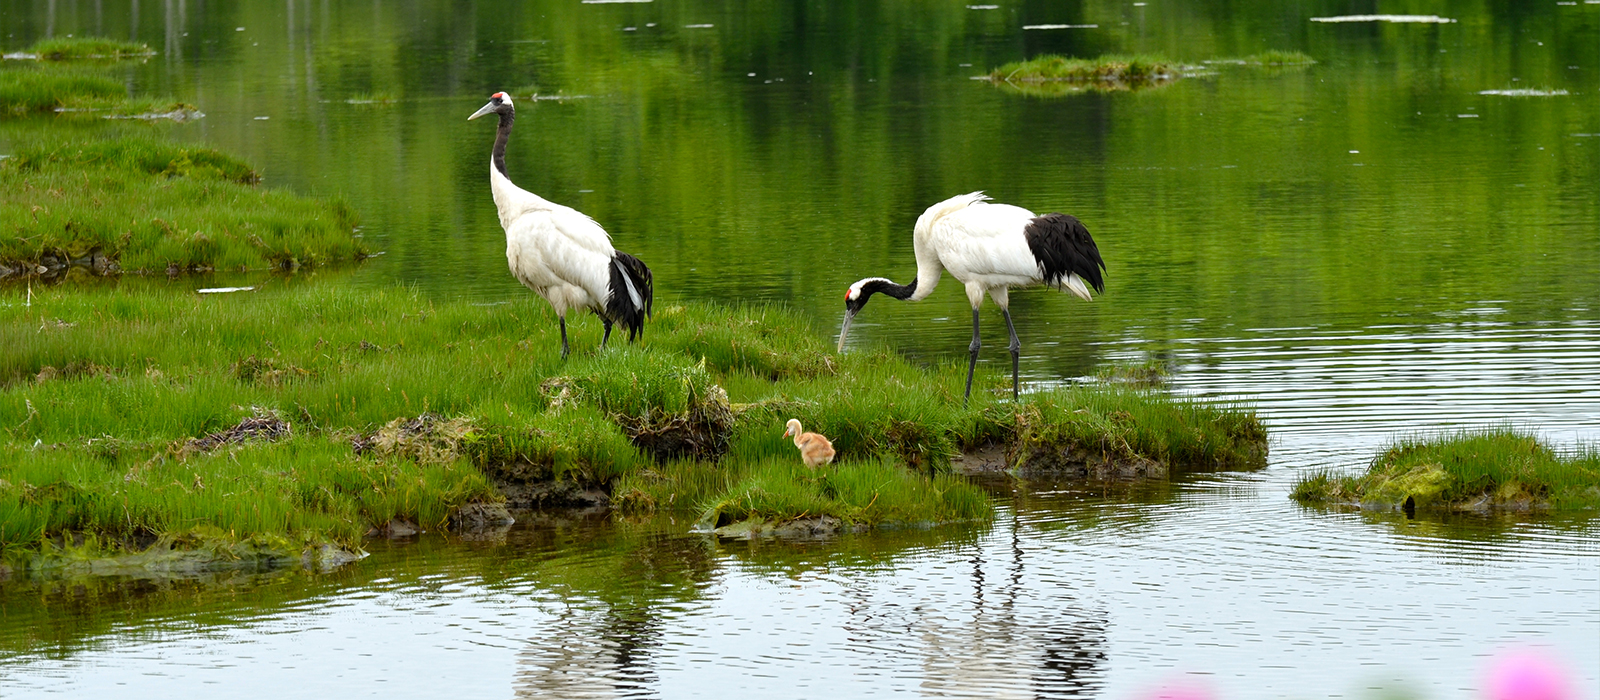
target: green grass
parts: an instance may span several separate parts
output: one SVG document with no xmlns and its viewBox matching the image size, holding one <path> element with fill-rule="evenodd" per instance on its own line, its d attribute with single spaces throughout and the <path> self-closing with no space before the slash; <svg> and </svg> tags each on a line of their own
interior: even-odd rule
<svg viewBox="0 0 1600 700">
<path fill-rule="evenodd" d="M 34 55 L 44 61 L 101 60 L 117 60 L 131 58 L 142 58 L 155 55 L 154 51 L 146 44 L 99 37 L 58 37 L 38 41 L 23 52 Z"/>
<path fill-rule="evenodd" d="M 1056 55 L 1042 55 L 1029 60 L 1006 63 L 990 72 L 987 77 L 993 82 L 1015 86 L 1020 89 L 1053 91 L 1094 90 L 1125 90 L 1163 84 L 1177 78 L 1179 66 L 1159 56 L 1107 54 L 1093 59 L 1073 58 Z"/>
<path fill-rule="evenodd" d="M 98 254 L 115 262 L 125 271 L 154 272 L 202 270 L 286 269 L 360 259 L 367 251 L 353 235 L 355 214 L 341 202 L 326 202 L 257 186 L 259 176 L 247 163 L 209 148 L 135 138 L 27 145 L 0 163 L 0 266 L 52 266 Z"/>
<path fill-rule="evenodd" d="M 983 517 L 988 499 L 947 475 L 950 458 L 965 449 L 1000 443 L 1019 454 L 1032 449 L 1095 451 L 1109 459 L 1148 459 L 1206 468 L 1250 464 L 1264 439 L 1252 414 L 1120 387 L 1083 387 L 1030 396 L 1019 406 L 1002 400 L 1010 378 L 980 371 L 970 407 L 962 404 L 964 365 L 921 367 L 881 348 L 837 356 L 805 319 L 781 308 L 665 305 L 638 344 L 596 348 L 601 326 L 592 316 L 570 319 L 574 356 L 560 360 L 558 327 L 548 305 L 527 293 L 499 307 L 434 301 L 403 289 L 365 289 L 281 282 L 255 292 L 203 296 L 126 280 L 100 291 L 63 286 L 0 290 L 0 446 L 72 476 L 73 493 L 100 493 L 77 510 L 42 511 L 18 497 L 0 541 L 27 549 L 71 531 L 166 534 L 196 521 L 238 534 L 349 536 L 397 516 L 432 525 L 462 502 L 486 498 L 488 478 L 510 482 L 562 480 L 609 490 L 626 510 L 668 509 L 781 519 L 826 514 L 853 523 L 925 522 Z M 236 427 L 246 416 L 279 415 L 293 428 L 287 441 L 225 446 L 226 459 L 184 447 L 192 439 Z M 805 472 L 783 429 L 790 416 L 830 436 L 839 452 L 837 471 Z M 195 479 L 284 496 L 263 499 L 248 512 L 222 517 L 232 502 L 193 487 Z M 291 494 L 326 486 L 339 497 L 302 514 Z M 49 480 L 0 460 L 0 480 L 37 488 Z M 107 505 L 145 488 L 137 518 Z M 124 480 L 136 464 L 162 469 L 160 479 Z M 271 476 L 304 460 L 322 465 L 293 478 Z M 239 463 L 258 473 L 256 482 L 240 481 Z"/>
<path fill-rule="evenodd" d="M 107 76 L 87 71 L 25 67 L 13 69 L 0 70 L 0 116 L 9 115 L 13 116 L 55 111 L 59 109 L 106 109 L 127 100 L 127 91 L 123 84 Z"/>
<path fill-rule="evenodd" d="M 951 475 L 924 476 L 908 470 L 894 460 L 852 462 L 811 470 L 794 460 L 771 458 L 757 462 L 735 462 L 727 467 L 687 464 L 674 465 L 665 475 L 657 474 L 631 480 L 623 486 L 634 504 L 651 491 L 667 496 L 673 509 L 698 512 L 701 522 L 718 527 L 752 519 L 775 523 L 804 518 L 832 517 L 848 525 L 880 526 L 885 524 L 920 525 L 989 519 L 993 514 L 991 502 L 981 489 L 962 479 Z"/>
<path fill-rule="evenodd" d="M 178 455 L 168 448 L 152 452 L 133 446 L 109 450 L 88 445 L 87 449 L 29 448 L 14 443 L 0 447 L 0 523 L 0 552 L 27 555 L 68 533 L 88 533 L 108 545 L 145 538 L 181 537 L 197 532 L 227 533 L 234 540 L 266 535 L 309 544 L 329 539 L 353 545 L 370 526 L 401 517 L 433 528 L 442 527 L 456 507 L 472 501 L 492 500 L 496 495 L 486 476 L 465 462 L 437 464 L 400 460 L 379 460 L 354 454 L 345 443 L 317 436 L 292 438 L 276 443 L 228 447 L 209 453 Z"/>
<path fill-rule="evenodd" d="M 1430 439 L 1415 438 L 1399 441 L 1373 460 L 1364 474 L 1349 477 L 1322 471 L 1302 478 L 1290 496 L 1299 502 L 1315 504 L 1360 504 L 1366 506 L 1484 510 L 1501 508 L 1520 509 L 1536 508 L 1589 509 L 1600 507 L 1600 449 L 1591 446 L 1563 455 L 1532 436 L 1509 429 L 1446 434 Z"/>
</svg>

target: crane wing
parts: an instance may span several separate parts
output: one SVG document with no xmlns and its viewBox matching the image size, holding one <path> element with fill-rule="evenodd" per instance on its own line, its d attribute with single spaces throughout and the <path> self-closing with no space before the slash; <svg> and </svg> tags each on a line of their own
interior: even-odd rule
<svg viewBox="0 0 1600 700">
<path fill-rule="evenodd" d="M 1037 281 L 1041 273 L 1022 233 L 1035 216 L 1031 211 L 1013 205 L 977 202 L 965 208 L 940 217 L 931 228 L 929 242 L 937 252 L 941 263 L 957 278 L 966 281 L 975 277 L 994 278 L 986 281 L 997 284 L 1019 285 Z"/>
</svg>

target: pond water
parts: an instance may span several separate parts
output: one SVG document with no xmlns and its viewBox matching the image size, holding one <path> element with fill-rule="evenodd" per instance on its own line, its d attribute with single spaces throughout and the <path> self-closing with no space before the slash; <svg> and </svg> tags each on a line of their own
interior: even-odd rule
<svg viewBox="0 0 1600 700">
<path fill-rule="evenodd" d="M 486 178 L 493 127 L 464 120 L 498 89 L 520 98 L 506 165 L 519 185 L 590 214 L 654 270 L 661 300 L 781 301 L 836 330 L 842 290 L 861 276 L 912 276 L 911 225 L 927 204 L 974 189 L 1034 210 L 1073 212 L 1091 229 L 1108 264 L 1106 294 L 1090 304 L 1042 289 L 1013 293 L 1026 384 L 1047 387 L 1129 360 L 1165 363 L 1177 392 L 1256 405 L 1274 436 L 1269 466 L 1257 472 L 1194 474 L 1142 487 L 993 483 L 1001 513 L 995 524 L 858 535 L 821 543 L 717 542 L 668 517 L 632 523 L 576 514 L 532 515 L 499 538 L 371 543 L 372 557 L 337 571 L 224 574 L 197 580 L 114 580 L 0 585 L 0 696 L 171 697 L 185 692 L 230 696 L 831 697 L 877 695 L 1136 698 L 1166 683 L 1195 683 L 1227 697 L 1473 697 L 1489 656 L 1528 645 L 1564 660 L 1582 697 L 1600 697 L 1600 526 L 1587 517 L 1423 518 L 1301 509 L 1286 494 L 1307 469 L 1356 469 L 1395 437 L 1468 427 L 1515 424 L 1566 448 L 1600 440 L 1600 3 L 1364 4 L 1357 11 L 1439 15 L 1453 23 L 1311 22 L 1353 12 L 1341 2 L 948 3 L 884 2 L 275 2 L 0 0 L 0 48 L 13 52 L 44 36 L 85 33 L 138 38 L 162 52 L 143 65 L 116 68 L 136 94 L 173 94 L 207 113 L 189 125 L 0 120 L 0 154 L 51 130 L 130 131 L 205 142 L 259 164 L 268 184 L 351 201 L 381 256 L 357 268 L 290 279 L 248 275 L 251 284 L 413 285 L 431 295 L 490 303 L 528 294 L 509 277 Z M 970 79 L 1004 62 L 1051 52 L 1088 57 L 1109 52 L 1162 54 L 1199 68 L 1165 88 L 1040 99 Z M 963 293 L 950 282 L 921 304 L 874 303 L 857 320 L 851 343 L 887 343 L 926 362 L 963 359 L 970 328 Z M 1270 49 L 1304 50 L 1318 64 L 1268 70 L 1209 63 Z M 984 362 L 1004 362 L 1004 326 L 991 308 L 984 315 Z M 235 282 L 222 275 L 178 282 L 196 288 Z"/>
</svg>

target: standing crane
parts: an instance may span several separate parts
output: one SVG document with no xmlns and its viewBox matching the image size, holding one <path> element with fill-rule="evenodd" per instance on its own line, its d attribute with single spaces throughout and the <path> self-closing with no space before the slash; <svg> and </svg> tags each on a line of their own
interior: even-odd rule
<svg viewBox="0 0 1600 700">
<path fill-rule="evenodd" d="M 913 235 L 918 276 L 908 285 L 899 285 L 883 277 L 869 277 L 851 284 L 845 297 L 846 311 L 837 348 L 842 352 L 851 322 L 875 292 L 901 300 L 920 301 L 931 294 L 946 269 L 964 285 L 973 313 L 973 331 L 964 402 L 970 398 L 973 374 L 981 344 L 979 334 L 979 308 L 985 293 L 1001 308 L 1009 331 L 1013 376 L 1013 401 L 1018 397 L 1018 369 L 1020 345 L 1008 308 L 1009 288 L 1042 284 L 1091 300 L 1090 287 L 1102 293 L 1104 263 L 1090 234 L 1077 218 L 1056 212 L 1039 216 L 1018 206 L 993 203 L 981 191 L 953 197 L 928 208 L 916 221 Z"/>
<path fill-rule="evenodd" d="M 589 309 L 602 319 L 604 330 L 601 346 L 606 345 L 614 323 L 621 323 L 627 331 L 630 343 L 642 334 L 644 320 L 650 315 L 653 299 L 652 274 L 646 265 L 634 256 L 615 250 L 606 231 L 589 217 L 569 207 L 552 203 L 511 183 L 506 172 L 504 154 L 516 113 L 510 95 L 498 91 L 469 120 L 494 112 L 500 120 L 491 158 L 490 184 L 501 224 L 506 234 L 506 255 L 510 270 L 519 281 L 549 302 L 560 319 L 562 358 L 570 355 L 565 318 L 568 309 Z"/>
</svg>

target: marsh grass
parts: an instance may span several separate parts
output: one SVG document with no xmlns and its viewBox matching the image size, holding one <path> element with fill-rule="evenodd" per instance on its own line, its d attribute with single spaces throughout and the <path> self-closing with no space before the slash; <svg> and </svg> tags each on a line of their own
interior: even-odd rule
<svg viewBox="0 0 1600 700">
<path fill-rule="evenodd" d="M 69 70 L 26 67 L 0 71 L 0 115 L 18 116 L 34 113 L 47 113 L 62 109 L 108 109 L 127 100 L 127 89 L 116 80 L 101 74 L 84 70 Z"/>
<path fill-rule="evenodd" d="M 1327 471 L 1310 474 L 1299 481 L 1290 497 L 1307 504 L 1356 504 L 1397 508 L 1490 509 L 1523 509 L 1545 507 L 1564 509 L 1589 509 L 1600 507 L 1600 449 L 1589 445 L 1564 454 L 1544 445 L 1534 436 L 1509 429 L 1493 429 L 1400 440 L 1375 458 L 1363 475 L 1338 475 Z"/>
<path fill-rule="evenodd" d="M 1024 61 L 1006 63 L 987 74 L 988 81 L 1029 95 L 1052 96 L 1084 91 L 1108 92 L 1141 89 L 1165 85 L 1180 77 L 1180 66 L 1159 56 L 1107 54 L 1093 59 L 1073 58 L 1056 55 L 1043 55 Z"/>
<path fill-rule="evenodd" d="M 127 271 L 158 272 L 203 270 L 286 269 L 360 259 L 368 251 L 353 235 L 356 215 L 340 201 L 325 202 L 256 186 L 260 176 L 247 163 L 209 148 L 136 138 L 26 145 L 0 165 L 0 265 L 57 266 L 98 255 Z"/>
<path fill-rule="evenodd" d="M 43 61 L 104 60 L 118 60 L 134 58 L 144 58 L 157 55 L 147 44 L 100 37 L 57 37 L 40 40 L 27 49 L 25 53 L 34 55 Z"/>
<path fill-rule="evenodd" d="M 845 523 L 872 526 L 889 524 L 922 525 L 992 518 L 992 505 L 987 495 L 971 483 L 946 474 L 931 478 L 908 471 L 893 460 L 845 463 L 812 470 L 792 460 L 768 460 L 745 467 L 726 489 L 699 502 L 700 520 L 709 525 L 722 526 L 751 519 L 777 522 L 805 518 L 833 517 Z"/>
<path fill-rule="evenodd" d="M 164 451 L 149 456 L 136 449 L 110 456 L 65 449 L 34 449 L 13 444 L 0 447 L 0 547 L 10 557 L 16 550 L 25 552 L 54 538 L 98 537 L 104 547 L 166 537 L 179 537 L 203 527 L 235 539 L 269 535 L 308 544 L 330 539 L 353 545 L 370 525 L 401 517 L 430 527 L 441 527 L 456 508 L 468 502 L 495 498 L 493 485 L 477 470 L 463 462 L 440 464 L 400 460 L 380 461 L 353 454 L 347 445 L 320 437 L 302 437 L 277 443 L 235 446 L 209 453 L 177 455 Z"/>
<path fill-rule="evenodd" d="M 574 355 L 562 361 L 556 321 L 547 304 L 528 294 L 492 307 L 436 301 L 399 287 L 373 290 L 282 282 L 234 295 L 200 295 L 127 280 L 112 289 L 97 291 L 61 286 L 0 290 L 0 436 L 11 455 L 77 475 L 73 493 L 147 492 L 128 503 L 169 503 L 120 511 L 99 495 L 77 510 L 36 509 L 14 498 L 3 540 L 16 545 L 76 529 L 161 533 L 199 521 L 239 533 L 328 532 L 344 538 L 400 514 L 429 526 L 464 499 L 485 498 L 488 477 L 512 483 L 555 480 L 608 489 L 624 510 L 685 509 L 795 518 L 810 513 L 870 524 L 976 517 L 988 508 L 981 492 L 957 488 L 946 473 L 951 456 L 983 444 L 1072 439 L 1211 468 L 1248 451 L 1262 438 L 1253 414 L 1122 388 L 1085 387 L 1034 394 L 1018 406 L 997 400 L 1009 377 L 981 371 L 970 407 L 962 404 L 964 365 L 919 366 L 881 348 L 836 355 L 802 316 L 778 308 L 678 305 L 665 308 L 639 344 L 597 348 L 601 324 L 591 316 L 570 318 Z M 281 417 L 292 437 L 277 443 L 243 442 L 199 454 L 185 448 L 195 438 L 229 430 L 260 414 Z M 803 472 L 793 443 L 781 437 L 789 417 L 830 436 L 839 452 L 837 471 Z M 216 514 L 233 504 L 215 495 L 238 488 L 196 490 L 195 481 L 303 495 L 266 498 L 227 520 Z M 646 437 L 718 442 L 710 457 L 676 458 Z M 50 481 L 37 472 L 20 472 L 0 461 L 0 480 L 37 487 Z M 161 478 L 116 480 L 144 463 L 162 471 Z M 322 466 L 293 478 L 268 476 L 303 462 Z M 231 465 L 243 463 L 261 472 L 262 483 L 244 481 Z"/>
</svg>

